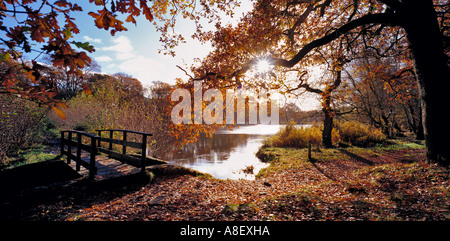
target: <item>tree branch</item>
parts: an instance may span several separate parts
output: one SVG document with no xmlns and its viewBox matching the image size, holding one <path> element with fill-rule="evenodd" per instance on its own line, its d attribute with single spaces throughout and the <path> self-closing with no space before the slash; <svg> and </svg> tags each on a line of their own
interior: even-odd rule
<svg viewBox="0 0 450 241">
<path fill-rule="evenodd" d="M 357 109 L 357 107 L 352 107 L 350 110 L 342 112 L 340 111 L 335 111 L 335 114 L 340 116 L 343 115 L 351 113 Z"/>
<path fill-rule="evenodd" d="M 297 89 L 299 88 L 303 88 L 308 92 L 320 94 L 324 93 L 323 92 L 323 91 L 319 89 L 311 87 L 309 84 L 305 83 L 301 84 L 299 84 L 297 88 Z"/>
<path fill-rule="evenodd" d="M 393 25 L 397 24 L 396 16 L 394 14 L 386 13 L 382 13 L 378 14 L 370 14 L 354 20 L 342 26 L 336 30 L 328 34 L 321 38 L 315 40 L 307 44 L 290 60 L 271 58 L 271 60 L 274 65 L 291 68 L 303 59 L 309 52 L 315 48 L 325 45 L 356 28 L 368 24 L 382 24 Z"/>
<path fill-rule="evenodd" d="M 324 92 L 323 91 L 319 89 L 311 87 L 308 83 L 304 83 L 306 82 L 302 79 L 307 75 L 307 72 L 305 72 L 299 77 L 300 82 L 297 87 L 290 89 L 287 90 L 290 92 L 297 90 L 301 88 L 305 89 L 308 93 L 309 92 L 320 94 Z"/>
<path fill-rule="evenodd" d="M 360 18 L 351 21 L 345 24 L 339 28 L 328 34 L 305 45 L 293 58 L 289 60 L 276 58 L 272 57 L 266 57 L 271 63 L 273 65 L 282 67 L 291 68 L 301 61 L 309 52 L 318 47 L 323 46 L 335 40 L 353 30 L 361 26 L 369 24 L 375 24 L 398 25 L 398 19 L 394 13 L 381 13 L 377 14 L 371 14 L 365 15 Z M 256 64 L 259 58 L 255 58 L 250 60 L 246 63 L 239 69 L 232 73 L 229 78 L 236 78 L 236 82 L 239 83 L 239 78 Z M 216 73 L 212 73 L 208 72 L 204 77 L 197 79 L 204 79 L 209 76 L 215 76 L 218 78 L 225 79 L 225 77 Z"/>
<path fill-rule="evenodd" d="M 184 69 L 180 66 L 178 65 L 175 66 L 178 68 L 186 74 L 189 78 L 194 79 L 193 76 L 192 76 Z"/>
</svg>

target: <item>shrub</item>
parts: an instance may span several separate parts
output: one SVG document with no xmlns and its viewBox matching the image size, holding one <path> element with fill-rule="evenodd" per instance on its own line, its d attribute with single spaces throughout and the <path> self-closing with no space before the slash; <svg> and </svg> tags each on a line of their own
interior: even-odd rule
<svg viewBox="0 0 450 241">
<path fill-rule="evenodd" d="M 336 122 L 336 129 L 339 134 L 340 141 L 349 143 L 356 146 L 365 147 L 372 146 L 378 143 L 382 143 L 386 141 L 386 136 L 378 129 L 374 127 L 355 121 L 348 121 L 344 122 Z"/>
<path fill-rule="evenodd" d="M 46 109 L 39 107 L 39 105 L 33 102 L 13 96 L 4 95 L 0 95 L 0 169 L 9 165 L 10 157 L 17 154 L 17 151 L 22 148 L 27 148 L 40 143 L 42 139 L 43 132 L 45 128 L 44 117 L 47 113 Z"/>
<path fill-rule="evenodd" d="M 76 124 L 75 125 L 73 128 L 74 130 L 88 132 L 91 128 L 90 129 L 89 124 L 82 122 L 80 122 Z"/>
<path fill-rule="evenodd" d="M 266 140 L 265 144 L 269 146 L 278 147 L 285 147 L 304 148 L 308 146 L 308 141 L 311 141 L 311 144 L 315 145 L 321 143 L 322 133 L 318 126 L 305 127 L 303 126 L 297 127 L 291 124 L 289 124 L 282 128 L 278 133 L 271 137 Z"/>
<path fill-rule="evenodd" d="M 336 122 L 332 132 L 332 143 L 348 143 L 352 145 L 363 147 L 373 146 L 378 143 L 382 143 L 386 141 L 386 137 L 380 130 L 365 124 L 355 121 L 349 121 L 345 122 Z M 322 126 L 315 124 L 309 127 L 301 126 L 296 126 L 291 123 L 284 127 L 276 134 L 266 140 L 264 144 L 267 146 L 279 147 L 307 148 L 309 140 L 312 145 L 319 145 L 322 141 Z"/>
</svg>

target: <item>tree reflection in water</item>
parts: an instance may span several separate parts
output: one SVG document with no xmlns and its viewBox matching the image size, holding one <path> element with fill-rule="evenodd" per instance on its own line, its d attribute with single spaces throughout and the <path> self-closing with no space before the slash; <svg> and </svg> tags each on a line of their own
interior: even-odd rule
<svg viewBox="0 0 450 241">
<path fill-rule="evenodd" d="M 253 179 L 260 169 L 264 168 L 267 164 L 261 162 L 255 155 L 265 138 L 269 135 L 273 135 L 279 130 L 280 126 L 276 125 L 257 125 L 253 126 L 242 126 L 238 129 L 231 131 L 227 130 L 219 131 L 211 137 L 202 137 L 196 142 L 185 146 L 180 150 L 168 151 L 164 153 L 160 153 L 158 157 L 172 164 L 176 164 L 191 168 L 203 172 L 208 173 L 219 179 L 237 179 L 241 178 L 248 179 Z M 244 173 L 242 170 L 251 164 L 254 168 L 254 175 Z"/>
</svg>

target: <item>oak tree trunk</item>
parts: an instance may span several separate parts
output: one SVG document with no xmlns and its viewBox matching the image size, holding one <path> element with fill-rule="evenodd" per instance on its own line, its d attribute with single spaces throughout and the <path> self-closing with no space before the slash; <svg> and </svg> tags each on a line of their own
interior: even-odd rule
<svg viewBox="0 0 450 241">
<path fill-rule="evenodd" d="M 429 162 L 438 163 L 445 166 L 449 166 L 450 154 L 450 123 L 447 119 L 450 102 L 450 70 L 448 64 L 448 58 L 443 49 L 443 42 L 432 0 L 410 0 L 405 3 L 406 8 L 402 13 L 401 20 L 409 41 L 414 60 L 416 74 L 421 100 L 422 119 L 427 149 L 427 159 Z"/>
<path fill-rule="evenodd" d="M 419 115 L 417 127 L 415 131 L 416 136 L 416 140 L 425 140 L 424 130 L 422 116 L 422 110 L 420 107 L 419 111 L 420 117 Z"/>
<path fill-rule="evenodd" d="M 333 117 L 331 112 L 327 110 L 323 110 L 324 114 L 324 119 L 323 126 L 324 124 L 322 135 L 322 144 L 323 144 L 325 148 L 331 148 L 332 146 L 332 135 L 333 121 Z"/>
</svg>

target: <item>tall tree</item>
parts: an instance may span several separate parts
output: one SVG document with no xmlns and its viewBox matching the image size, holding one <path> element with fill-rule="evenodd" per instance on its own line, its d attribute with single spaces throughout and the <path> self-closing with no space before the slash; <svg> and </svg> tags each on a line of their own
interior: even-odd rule
<svg viewBox="0 0 450 241">
<path fill-rule="evenodd" d="M 335 111 L 332 107 L 332 95 L 335 90 L 341 85 L 342 81 L 342 68 L 346 61 L 343 57 L 339 57 L 335 62 L 331 71 L 332 73 L 332 81 L 325 81 L 325 86 L 323 90 L 318 88 L 313 87 L 306 81 L 300 78 L 300 82 L 297 87 L 288 90 L 290 92 L 299 89 L 304 89 L 308 92 L 312 93 L 319 94 L 321 98 L 321 102 L 322 110 L 324 118 L 323 123 L 322 140 L 322 144 L 327 148 L 332 148 L 332 138 L 333 120 L 335 115 Z"/>
<path fill-rule="evenodd" d="M 205 40 L 211 40 L 215 49 L 203 62 L 202 67 L 194 69 L 198 79 L 206 79 L 210 81 L 239 84 L 245 80 L 245 74 L 253 69 L 253 67 L 262 56 L 280 69 L 298 69 L 316 65 L 321 62 L 322 54 L 330 55 L 334 51 L 333 44 L 337 41 L 343 42 L 347 55 L 356 56 L 364 54 L 368 51 L 379 56 L 392 56 L 401 49 L 408 48 L 413 58 L 414 68 L 421 99 L 421 105 L 427 149 L 427 160 L 448 166 L 450 159 L 450 150 L 447 146 L 450 130 L 446 119 L 441 116 L 450 101 L 448 93 L 450 78 L 448 58 L 444 49 L 444 42 L 448 43 L 448 37 L 442 33 L 448 30 L 449 2 L 442 0 L 378 0 L 374 1 L 364 0 L 347 0 L 343 1 L 331 0 L 279 0 L 277 1 L 256 1 L 252 12 L 243 18 L 237 26 L 219 26 L 217 32 L 205 35 Z"/>
<path fill-rule="evenodd" d="M 365 118 L 372 124 L 381 129 L 386 136 L 391 137 L 395 136 L 394 130 L 401 132 L 401 125 L 406 125 L 415 134 L 417 139 L 423 140 L 423 129 L 420 120 L 420 104 L 418 94 L 417 86 L 411 61 L 407 60 L 399 62 L 395 59 L 389 58 L 379 59 L 374 57 L 356 60 L 347 75 L 352 86 L 350 95 L 352 96 L 353 103 L 361 117 Z"/>
</svg>

